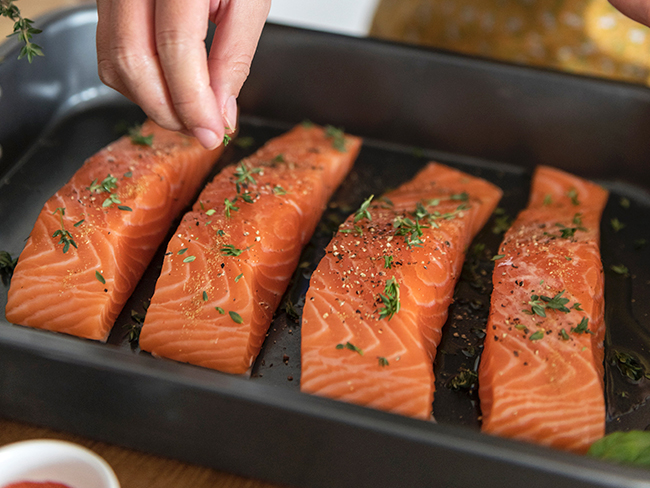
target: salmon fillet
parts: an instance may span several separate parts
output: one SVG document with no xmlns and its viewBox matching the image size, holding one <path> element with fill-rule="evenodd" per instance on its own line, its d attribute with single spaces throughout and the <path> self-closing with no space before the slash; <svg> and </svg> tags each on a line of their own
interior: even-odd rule
<svg viewBox="0 0 650 488">
<path fill-rule="evenodd" d="M 368 201 L 342 224 L 312 276 L 302 316 L 302 362 L 301 391 L 423 419 L 430 419 L 434 392 L 433 364 L 455 285 L 460 274 L 466 250 L 474 236 L 486 222 L 502 195 L 501 190 L 488 182 L 440 164 L 430 163 L 409 182 L 368 205 Z"/>
<path fill-rule="evenodd" d="M 494 287 L 484 349 L 479 368 L 479 394 L 483 418 L 482 431 L 582 453 L 605 432 L 605 405 L 603 380 L 604 334 L 604 280 L 599 248 L 599 227 L 608 192 L 595 184 L 550 167 L 539 167 L 534 175 L 529 203 L 506 233 L 497 257 L 493 278 Z"/>
<path fill-rule="evenodd" d="M 262 345 L 273 315 L 299 261 L 302 248 L 309 240 L 331 195 L 350 170 L 361 146 L 361 140 L 330 128 L 300 125 L 285 134 L 270 141 L 256 153 L 238 164 L 227 167 L 204 189 L 191 212 L 187 213 L 171 241 L 140 336 L 140 347 L 155 355 L 241 375 L 249 370 Z"/>
<path fill-rule="evenodd" d="M 6 307 L 6 319 L 12 323 L 66 333 L 89 339 L 106 340 L 117 317 L 158 247 L 167 233 L 174 218 L 189 204 L 221 152 L 223 147 L 210 151 L 203 149 L 196 140 L 161 128 L 148 120 L 138 133 L 123 137 L 89 158 L 67 183 L 46 202 L 38 217 L 13 274 Z"/>
</svg>

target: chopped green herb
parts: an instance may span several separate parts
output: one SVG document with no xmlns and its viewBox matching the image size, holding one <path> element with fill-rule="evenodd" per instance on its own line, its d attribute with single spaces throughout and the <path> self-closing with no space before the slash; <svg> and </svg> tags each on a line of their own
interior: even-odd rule
<svg viewBox="0 0 650 488">
<path fill-rule="evenodd" d="M 65 254 L 69 249 L 70 245 L 78 249 L 78 247 L 71 233 L 65 229 L 63 219 L 64 214 L 65 216 L 65 208 L 59 207 L 53 212 L 54 216 L 58 211 L 61 225 L 61 229 L 54 232 L 52 236 L 53 238 L 60 237 L 58 244 L 63 244 L 63 253 Z"/>
<path fill-rule="evenodd" d="M 244 137 L 239 137 L 237 138 L 233 141 L 235 145 L 243 149 L 246 149 L 254 145 L 255 142 L 253 137 L 247 136 L 242 136 Z"/>
<path fill-rule="evenodd" d="M 90 186 L 86 188 L 92 193 L 101 193 L 103 192 L 110 193 L 117 188 L 117 178 L 112 176 L 111 174 L 108 174 L 106 178 L 99 184 L 97 179 L 94 179 Z"/>
<path fill-rule="evenodd" d="M 450 200 L 459 201 L 468 201 L 469 199 L 469 194 L 466 192 L 461 192 L 463 193 L 453 194 L 450 196 Z"/>
<path fill-rule="evenodd" d="M 146 314 L 147 307 L 145 305 L 145 314 L 137 312 L 136 310 L 131 310 L 131 318 L 133 322 L 124 326 L 124 328 L 128 330 L 127 339 L 130 344 L 137 343 Z"/>
<path fill-rule="evenodd" d="M 202 300 L 205 302 L 209 301 L 208 300 L 208 295 L 206 291 L 203 291 L 202 294 Z"/>
<path fill-rule="evenodd" d="M 223 141 L 223 143 L 224 147 L 228 145 L 231 142 L 232 138 L 229 134 L 224 134 Z"/>
<path fill-rule="evenodd" d="M 346 152 L 345 137 L 344 131 L 331 125 L 327 125 L 325 129 L 325 136 L 332 139 L 332 146 L 340 152 Z"/>
<path fill-rule="evenodd" d="M 569 313 L 569 309 L 565 306 L 570 300 L 562 297 L 565 291 L 563 290 L 557 294 L 552 298 L 545 296 L 540 296 L 541 300 L 546 301 L 546 308 L 554 309 L 565 313 Z"/>
<path fill-rule="evenodd" d="M 575 327 L 571 328 L 571 332 L 578 333 L 576 334 L 587 333 L 591 333 L 591 332 L 588 328 L 588 324 L 589 320 L 587 317 L 583 317 L 580 323 Z"/>
<path fill-rule="evenodd" d="M 176 253 L 178 254 L 176 255 L 182 255 L 188 251 L 188 248 L 184 248 L 182 249 Z"/>
<path fill-rule="evenodd" d="M 546 317 L 545 310 L 545 303 L 540 299 L 539 295 L 531 294 L 531 300 L 527 303 L 531 306 L 531 310 L 523 310 L 523 312 L 529 315 L 537 315 L 542 317 Z"/>
<path fill-rule="evenodd" d="M 228 244 L 223 246 L 220 250 L 222 254 L 222 255 L 236 257 L 240 255 L 245 251 L 250 250 L 250 246 L 244 249 L 239 249 L 235 247 L 235 246 L 231 244 Z"/>
<path fill-rule="evenodd" d="M 621 373 L 631 380 L 636 382 L 641 380 L 646 374 L 644 366 L 635 356 L 621 351 L 613 350 L 614 356 L 611 362 L 614 365 L 619 369 Z"/>
<path fill-rule="evenodd" d="M 365 218 L 369 221 L 371 221 L 372 217 L 368 209 L 369 206 L 375 195 L 372 195 L 364 201 L 361 205 L 359 209 L 355 213 L 353 222 L 356 223 L 361 220 Z"/>
<path fill-rule="evenodd" d="M 620 201 L 619 202 L 620 206 L 626 209 L 630 207 L 630 203 L 631 203 L 629 199 L 625 197 L 621 197 Z"/>
<path fill-rule="evenodd" d="M 363 355 L 363 351 L 359 348 L 348 341 L 346 344 L 338 344 L 336 345 L 336 349 L 347 349 L 358 353 L 359 355 Z"/>
<path fill-rule="evenodd" d="M 227 198 L 224 199 L 225 209 L 225 216 L 228 218 L 232 217 L 231 216 L 231 211 L 239 211 L 239 207 L 235 206 L 234 204 L 238 198 L 234 197 L 232 201 Z"/>
<path fill-rule="evenodd" d="M 291 320 L 297 323 L 299 322 L 300 316 L 292 301 L 288 299 L 285 304 L 284 308 L 287 315 Z"/>
<path fill-rule="evenodd" d="M 106 284 L 105 278 L 103 276 L 99 271 L 96 271 L 95 274 L 96 278 L 100 283 L 105 284 Z"/>
<path fill-rule="evenodd" d="M 132 209 L 130 207 L 126 206 L 119 205 L 117 208 L 120 210 L 125 211 L 132 211 Z"/>
<path fill-rule="evenodd" d="M 210 209 L 205 212 L 207 216 L 211 216 L 215 214 L 216 212 L 216 210 L 212 208 L 213 209 Z"/>
<path fill-rule="evenodd" d="M 243 320 L 241 316 L 236 312 L 231 311 L 230 310 L 229 315 L 234 322 L 238 324 L 242 324 L 243 322 Z"/>
<path fill-rule="evenodd" d="M 387 318 L 390 320 L 394 314 L 398 313 L 400 309 L 400 299 L 399 286 L 393 276 L 387 282 L 384 289 L 384 293 L 379 295 L 381 302 L 383 302 L 383 307 L 379 312 L 380 319 Z"/>
<path fill-rule="evenodd" d="M 287 193 L 287 192 L 282 186 L 278 185 L 276 185 L 273 189 L 273 193 L 276 195 L 286 195 Z"/>
<path fill-rule="evenodd" d="M 118 196 L 116 194 L 112 193 L 106 198 L 102 204 L 103 209 L 104 208 L 109 207 L 113 204 L 120 204 L 122 203 Z"/>
<path fill-rule="evenodd" d="M 147 136 L 143 136 L 141 132 L 141 126 L 136 126 L 128 129 L 128 134 L 133 144 L 147 146 L 151 147 L 153 144 L 153 134 Z"/>
<path fill-rule="evenodd" d="M 627 267 L 625 265 L 621 264 L 619 265 L 611 265 L 610 268 L 613 271 L 617 274 L 625 276 L 629 276 L 629 271 Z"/>
<path fill-rule="evenodd" d="M 190 263 L 194 261 L 195 261 L 196 257 L 192 255 L 190 255 L 183 259 L 183 263 Z"/>
<path fill-rule="evenodd" d="M 544 333 L 542 330 L 538 330 L 529 337 L 529 340 L 534 341 L 540 340 L 544 338 Z"/>
<path fill-rule="evenodd" d="M 391 269 L 393 264 L 393 256 L 384 256 L 384 269 Z"/>
<path fill-rule="evenodd" d="M 461 368 L 458 374 L 451 378 L 447 384 L 447 387 L 455 391 L 469 390 L 474 389 L 476 385 L 478 380 L 478 376 L 476 372 L 469 370 L 465 368 Z"/>
<path fill-rule="evenodd" d="M 14 258 L 6 251 L 0 251 L 0 277 L 2 280 L 3 284 L 7 285 L 9 280 L 13 274 L 13 272 L 19 258 Z"/>
<path fill-rule="evenodd" d="M 224 315 L 225 313 L 224 309 L 220 307 L 216 306 L 215 309 L 217 311 L 221 314 Z"/>
<path fill-rule="evenodd" d="M 126 178 L 131 178 L 132 176 L 132 171 L 129 171 L 127 172 L 122 175 Z"/>
<path fill-rule="evenodd" d="M 82 219 L 80 220 L 74 224 L 72 225 L 75 227 L 79 227 L 85 220 L 86 219 Z"/>
<path fill-rule="evenodd" d="M 543 203 L 544 206 L 548 206 L 552 204 L 552 195 L 550 194 L 546 194 L 544 198 Z"/>
<path fill-rule="evenodd" d="M 243 192 L 245 193 L 240 194 L 241 199 L 245 202 L 248 203 L 254 203 L 254 200 L 251 193 L 248 191 Z"/>
<path fill-rule="evenodd" d="M 571 308 L 577 311 L 583 311 L 582 307 L 581 309 L 581 304 L 576 302 L 576 304 L 575 302 Z"/>
<path fill-rule="evenodd" d="M 420 238 L 423 234 L 422 229 L 429 228 L 429 226 L 420 224 L 419 220 L 414 221 L 407 217 L 397 216 L 393 222 L 393 226 L 396 230 L 395 236 L 404 236 L 405 241 L 409 248 L 414 246 L 421 247 L 423 242 Z"/>
<path fill-rule="evenodd" d="M 580 205 L 580 203 L 578 199 L 578 194 L 576 189 L 572 187 L 566 194 L 566 196 L 570 198 L 573 205 L 576 206 Z"/>
<path fill-rule="evenodd" d="M 621 230 L 626 227 L 626 224 L 622 223 L 618 218 L 614 218 L 610 220 L 611 225 L 614 232 L 617 232 Z"/>
<path fill-rule="evenodd" d="M 225 236 L 225 232 L 223 230 L 219 229 L 217 232 L 218 235 L 222 237 Z"/>
<path fill-rule="evenodd" d="M 384 367 L 389 366 L 389 362 L 386 357 L 379 356 L 377 357 L 379 366 Z"/>
<path fill-rule="evenodd" d="M 239 275 L 235 277 L 235 282 L 237 283 L 244 275 L 244 273 L 243 273 L 239 274 Z"/>
<path fill-rule="evenodd" d="M 236 169 L 234 175 L 236 178 L 236 182 L 238 189 L 240 184 L 247 184 L 249 183 L 254 184 L 258 184 L 253 176 L 254 174 L 258 174 L 262 172 L 262 168 L 248 168 L 244 162 L 242 161 Z"/>
<path fill-rule="evenodd" d="M 273 158 L 271 162 L 274 163 L 284 163 L 286 162 L 284 158 L 283 154 L 278 154 Z"/>
<path fill-rule="evenodd" d="M 501 234 L 506 232 L 510 228 L 512 224 L 512 220 L 510 216 L 506 215 L 501 215 L 503 216 L 496 217 L 491 231 L 495 234 Z"/>
<path fill-rule="evenodd" d="M 499 255 L 495 255 L 490 259 L 493 261 L 495 261 L 501 259 L 505 257 L 505 254 L 497 254 Z"/>
<path fill-rule="evenodd" d="M 568 334 L 564 328 L 563 327 L 560 331 L 560 335 L 563 340 L 569 340 L 570 338 Z"/>
</svg>

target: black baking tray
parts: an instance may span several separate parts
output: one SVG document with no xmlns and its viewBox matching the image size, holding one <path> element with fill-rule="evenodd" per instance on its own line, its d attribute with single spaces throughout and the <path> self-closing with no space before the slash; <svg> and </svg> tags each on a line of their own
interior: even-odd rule
<svg viewBox="0 0 650 488">
<path fill-rule="evenodd" d="M 394 486 L 487 487 L 628 487 L 650 484 L 650 472 L 480 434 L 476 390 L 456 391 L 448 387 L 460 368 L 475 369 L 489 304 L 491 259 L 500 242 L 499 217 L 515 215 L 526 203 L 532 167 L 545 163 L 597 180 L 612 192 L 603 220 L 602 253 L 606 270 L 608 430 L 644 429 L 650 422 L 648 379 L 628 382 L 611 359 L 614 350 L 632 353 L 649 372 L 650 252 L 638 242 L 650 239 L 650 143 L 650 90 L 643 87 L 527 68 L 373 40 L 353 38 L 268 24 L 240 99 L 242 116 L 239 138 L 252 137 L 251 147 L 229 146 L 217 168 L 241 158 L 269 139 L 304 119 L 341 126 L 366 139 L 355 168 L 333 198 L 313 238 L 306 249 L 250 377 L 234 376 L 148 356 L 127 340 L 131 309 L 142 312 L 161 266 L 163 249 L 158 252 L 105 344 L 17 326 L 0 319 L 0 415 L 194 463 L 291 486 L 320 487 Z M 299 325 L 290 309 L 300 310 L 308 279 L 338 223 L 367 197 L 402 183 L 432 158 L 495 182 L 504 189 L 503 214 L 494 216 L 476 240 L 485 251 L 470 254 L 452 306 L 436 363 L 437 390 L 433 409 L 438 423 L 420 421 L 300 393 Z M 58 12 L 41 20 L 38 41 L 46 55 L 30 64 L 15 59 L 19 48 L 15 41 L 0 45 L 0 146 L 0 248 L 18 256 L 44 201 L 65 182 L 87 157 L 118 136 L 116 126 L 144 120 L 140 110 L 98 81 L 94 49 L 96 9 L 84 7 Z M 609 271 L 612 264 L 628 266 L 627 276 Z M 7 286 L 0 284 L 0 308 L 5 309 Z M 626 227 L 615 233 L 609 222 L 617 217 Z"/>
</svg>

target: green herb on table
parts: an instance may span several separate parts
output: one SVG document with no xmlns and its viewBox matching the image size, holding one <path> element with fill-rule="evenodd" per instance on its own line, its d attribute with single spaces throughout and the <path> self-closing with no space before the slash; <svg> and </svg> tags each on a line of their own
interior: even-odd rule
<svg viewBox="0 0 650 488">
<path fill-rule="evenodd" d="M 630 431 L 628 432 L 614 432 L 598 440 L 592 444 L 587 455 L 594 457 L 618 463 L 650 467 L 650 432 L 646 431 Z"/>
<path fill-rule="evenodd" d="M 386 357 L 379 356 L 377 357 L 379 366 L 384 367 L 389 366 L 389 362 Z"/>
<path fill-rule="evenodd" d="M 447 387 L 455 391 L 467 391 L 473 389 L 476 385 L 478 381 L 478 376 L 476 372 L 469 370 L 465 368 L 461 368 L 458 374 L 452 377 L 447 384 Z"/>
</svg>

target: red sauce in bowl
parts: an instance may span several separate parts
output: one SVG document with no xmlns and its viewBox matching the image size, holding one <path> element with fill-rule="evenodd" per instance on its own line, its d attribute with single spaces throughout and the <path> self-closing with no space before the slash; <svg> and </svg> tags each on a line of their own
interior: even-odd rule
<svg viewBox="0 0 650 488">
<path fill-rule="evenodd" d="M 61 483 L 47 481 L 43 482 L 23 481 L 21 482 L 15 482 L 5 486 L 2 488 L 70 488 L 69 486 Z"/>
</svg>

